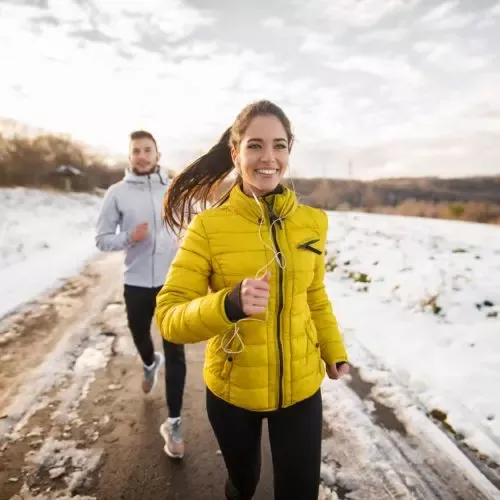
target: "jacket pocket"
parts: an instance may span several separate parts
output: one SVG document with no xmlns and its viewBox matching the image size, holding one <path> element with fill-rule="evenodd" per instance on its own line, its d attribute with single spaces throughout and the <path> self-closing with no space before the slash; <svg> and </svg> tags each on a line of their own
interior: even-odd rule
<svg viewBox="0 0 500 500">
<path fill-rule="evenodd" d="M 308 341 L 308 345 L 312 347 L 312 348 L 316 354 L 318 361 L 318 365 L 321 373 L 322 367 L 322 361 L 319 340 L 318 342 L 317 334 L 315 334 L 314 325 L 313 327 L 312 319 L 308 319 L 305 324 L 305 330 L 307 337 Z M 308 356 L 310 352 L 308 348 L 306 355 Z"/>
<path fill-rule="evenodd" d="M 234 360 L 233 355 L 228 355 L 226 358 L 222 368 L 221 374 L 220 375 L 221 379 L 225 381 L 229 381 L 230 374 L 233 366 L 233 362 Z"/>
<path fill-rule="evenodd" d="M 297 245 L 297 249 L 301 250 L 305 250 L 317 255 L 322 255 L 323 253 L 320 249 L 316 248 L 316 245 L 320 242 L 320 238 L 309 238 L 309 239 Z"/>
<path fill-rule="evenodd" d="M 319 257 L 323 254 L 322 249 L 320 245 L 321 241 L 318 237 L 314 237 L 314 235 L 310 235 L 308 238 L 303 240 L 295 245 L 294 254 L 294 261 L 296 270 L 306 273 L 312 277 L 313 276 L 315 267 Z"/>
</svg>

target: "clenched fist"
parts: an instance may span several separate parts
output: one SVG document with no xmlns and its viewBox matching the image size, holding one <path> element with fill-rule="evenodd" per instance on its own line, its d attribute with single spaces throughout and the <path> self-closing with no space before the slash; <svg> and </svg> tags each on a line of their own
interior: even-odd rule
<svg viewBox="0 0 500 500">
<path fill-rule="evenodd" d="M 348 363 L 344 363 L 338 367 L 334 364 L 328 366 L 327 364 L 326 368 L 326 372 L 329 378 L 332 379 L 336 380 L 342 377 L 343 376 L 348 375 L 350 371 L 350 367 Z"/>
<path fill-rule="evenodd" d="M 133 230 L 131 234 L 131 239 L 133 243 L 136 243 L 144 240 L 148 237 L 149 231 L 148 224 L 149 223 L 145 222 L 144 223 L 138 224 Z"/>
<path fill-rule="evenodd" d="M 245 279 L 242 283 L 240 291 L 241 304 L 243 312 L 248 316 L 264 313 L 268 304 L 270 292 L 270 284 L 269 286 L 270 274 L 268 270 L 265 275 L 258 279 Z"/>
</svg>

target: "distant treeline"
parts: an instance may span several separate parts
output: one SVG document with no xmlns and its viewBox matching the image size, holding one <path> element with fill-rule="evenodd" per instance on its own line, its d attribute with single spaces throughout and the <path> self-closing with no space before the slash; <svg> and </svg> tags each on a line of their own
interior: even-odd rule
<svg viewBox="0 0 500 500">
<path fill-rule="evenodd" d="M 439 178 L 398 178 L 367 181 L 332 179 L 297 178 L 288 183 L 298 194 L 302 203 L 327 210 L 349 210 L 390 214 L 464 220 L 487 223 L 500 223 L 500 176 L 483 176 L 477 177 L 445 179 Z"/>
<path fill-rule="evenodd" d="M 427 217 L 448 218 L 490 223 L 500 223 L 500 176 L 477 177 L 446 179 L 428 177 L 424 178 L 397 178 L 372 181 L 363 181 L 332 179 L 293 179 L 293 185 L 303 203 L 329 210 L 353 210 Z M 92 191 L 98 188 L 105 189 L 123 177 L 125 164 L 115 163 L 111 165 L 100 156 L 92 153 L 86 147 L 63 136 L 45 134 L 33 138 L 19 137 L 0 137 L 0 186 L 50 187 L 60 189 L 69 187 L 67 181 L 55 171 L 60 165 L 68 165 L 76 168 L 83 174 L 71 178 L 71 189 L 78 191 Z"/>
<path fill-rule="evenodd" d="M 408 200 L 433 203 L 448 203 L 473 202 L 500 204 L 500 176 L 475 177 L 446 179 L 429 177 L 423 178 L 404 178 L 384 179 L 366 182 L 351 180 L 321 179 L 298 179 L 294 180 L 296 191 L 305 196 L 313 203 L 328 209 L 332 209 L 342 204 L 347 204 L 351 207 L 362 208 L 368 208 L 376 206 L 397 206 L 401 203 Z"/>
<path fill-rule="evenodd" d="M 50 187 L 58 189 L 63 189 L 65 185 L 65 179 L 56 173 L 56 169 L 62 165 L 67 165 L 78 169 L 82 174 L 71 179 L 72 189 L 76 191 L 91 191 L 97 188 L 105 188 L 123 177 L 123 171 L 124 165 L 114 165 L 112 169 L 103 159 L 93 154 L 83 147 L 67 138 L 48 134 L 32 138 L 18 137 L 12 137 L 6 138 L 0 135 L 0 186 Z"/>
</svg>

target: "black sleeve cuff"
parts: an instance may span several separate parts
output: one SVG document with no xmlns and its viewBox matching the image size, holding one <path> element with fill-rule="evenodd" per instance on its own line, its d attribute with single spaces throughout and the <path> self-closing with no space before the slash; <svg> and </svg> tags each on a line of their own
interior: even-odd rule
<svg viewBox="0 0 500 500">
<path fill-rule="evenodd" d="M 241 304 L 240 291 L 241 287 L 241 283 L 238 283 L 225 298 L 224 306 L 226 315 L 231 322 L 236 322 L 247 317 L 247 315 L 243 312 Z"/>
</svg>

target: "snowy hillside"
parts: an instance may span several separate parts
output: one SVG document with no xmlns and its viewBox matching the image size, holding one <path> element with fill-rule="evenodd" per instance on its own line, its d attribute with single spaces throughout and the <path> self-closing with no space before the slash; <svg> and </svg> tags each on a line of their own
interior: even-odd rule
<svg viewBox="0 0 500 500">
<path fill-rule="evenodd" d="M 450 424 L 473 446 L 500 461 L 500 299 L 500 227 L 439 220 L 357 214 L 335 213 L 330 215 L 329 273 L 327 279 L 330 296 L 350 349 L 352 360 L 363 367 L 363 378 L 384 385 L 387 400 L 402 400 L 402 394 L 392 394 L 386 379 L 391 371 L 429 410 L 436 409 L 446 413 Z"/>
<path fill-rule="evenodd" d="M 94 226 L 101 199 L 100 197 L 81 193 L 66 194 L 21 188 L 1 188 L 0 196 L 0 318 L 23 303 L 31 300 L 62 278 L 77 273 L 85 261 L 96 251 L 94 241 Z"/>
<path fill-rule="evenodd" d="M 354 364 L 360 367 L 363 378 L 374 383 L 374 389 L 400 409 L 409 408 L 408 395 L 396 391 L 395 386 L 408 388 L 410 396 L 429 409 L 438 409 L 447 414 L 448 421 L 469 443 L 500 462 L 500 314 L 500 227 L 435 220 L 333 212 L 330 217 L 327 287 Z M 87 259 L 97 253 L 94 243 L 94 226 L 101 198 L 86 194 L 66 194 L 16 188 L 0 190 L 0 318 L 66 277 L 78 273 Z M 397 378 L 397 384 L 391 387 L 390 378 Z"/>
</svg>

